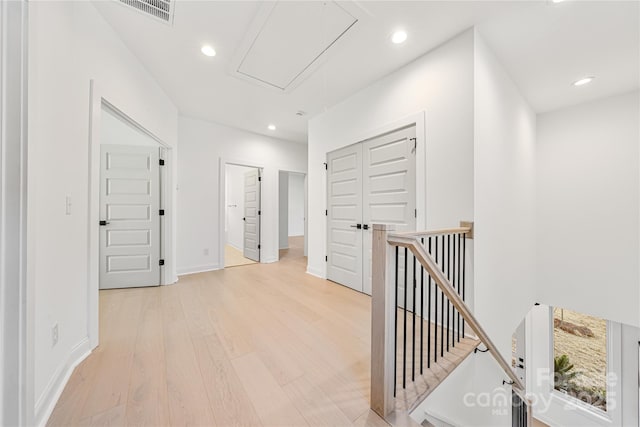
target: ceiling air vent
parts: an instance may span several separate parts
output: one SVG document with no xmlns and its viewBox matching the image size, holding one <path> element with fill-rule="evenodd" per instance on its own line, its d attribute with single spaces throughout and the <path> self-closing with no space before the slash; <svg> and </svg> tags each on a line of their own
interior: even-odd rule
<svg viewBox="0 0 640 427">
<path fill-rule="evenodd" d="M 164 22 L 170 24 L 173 22 L 173 9 L 172 0 L 118 0 L 119 2 Z"/>
</svg>

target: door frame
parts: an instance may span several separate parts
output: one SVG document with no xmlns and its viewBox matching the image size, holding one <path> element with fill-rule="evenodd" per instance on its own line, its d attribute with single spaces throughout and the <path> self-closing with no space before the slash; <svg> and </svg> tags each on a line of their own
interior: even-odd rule
<svg viewBox="0 0 640 427">
<path fill-rule="evenodd" d="M 220 270 L 225 268 L 225 255 L 224 253 L 226 241 L 225 235 L 226 213 L 226 204 L 225 200 L 226 194 L 226 165 L 232 165 L 260 169 L 260 178 L 264 177 L 264 165 L 249 161 L 220 157 L 218 164 L 219 185 L 218 188 L 218 234 L 219 238 L 218 247 L 218 258 L 217 262 Z M 263 236 L 262 229 L 264 224 L 263 219 L 263 215 L 259 215 L 260 229 L 259 244 L 261 245 L 260 254 L 260 263 L 268 262 L 263 255 Z M 263 198 L 263 192 L 264 188 L 261 180 L 260 191 L 260 210 L 264 213 Z"/>
<path fill-rule="evenodd" d="M 304 171 L 300 171 L 289 169 L 278 169 L 278 180 L 281 172 L 292 173 L 302 175 L 304 176 L 304 238 L 304 256 L 307 256 L 308 228 L 308 188 L 307 184 L 308 176 L 308 172 Z M 278 202 L 280 197 L 280 187 L 278 184 L 277 189 L 277 196 Z M 279 220 L 278 225 L 277 235 L 278 237 L 280 232 L 279 225 Z M 279 202 L 278 205 L 278 220 L 280 215 L 279 208 Z M 278 251 L 278 262 L 280 259 L 279 250 Z"/>
<path fill-rule="evenodd" d="M 103 106 L 109 109 L 130 124 L 157 142 L 163 153 L 165 162 L 169 167 L 160 167 L 160 208 L 165 210 L 165 214 L 160 221 L 160 236 L 161 258 L 165 259 L 164 268 L 161 268 L 160 281 L 160 286 L 175 283 L 175 235 L 174 220 L 175 216 L 173 195 L 175 166 L 172 147 L 138 123 L 104 97 L 99 84 L 94 80 L 90 80 L 90 107 L 88 149 L 88 161 L 89 165 L 88 174 L 88 240 L 87 244 L 88 286 L 88 329 L 87 333 L 91 349 L 97 348 L 99 341 L 99 267 L 100 243 L 99 230 L 100 176 L 101 117 Z"/>
<path fill-rule="evenodd" d="M 0 367 L 0 425 L 32 425 L 35 418 L 34 393 L 34 380 L 35 368 L 33 351 L 34 339 L 34 303 L 33 282 L 27 262 L 28 254 L 34 247 L 27 241 L 34 238 L 27 236 L 28 220 L 28 184 L 27 180 L 28 156 L 28 1 L 22 0 L 11 2 L 0 2 L 0 80 L 0 180 Z"/>
<path fill-rule="evenodd" d="M 422 110 L 376 128 L 361 133 L 355 142 L 336 147 L 325 153 L 325 162 L 327 162 L 329 153 L 337 151 L 353 145 L 367 141 L 383 135 L 409 127 L 415 126 L 416 130 L 415 181 L 415 199 L 417 212 L 416 219 L 416 229 L 423 230 L 427 228 L 426 183 L 427 172 L 426 151 L 426 111 Z M 325 215 L 324 225 L 325 229 L 324 249 L 325 255 L 328 255 L 329 243 L 329 231 L 328 216 Z M 325 185 L 325 209 L 328 209 L 328 199 L 329 195 L 328 186 L 328 174 L 325 173 L 324 183 Z M 326 261 L 324 264 L 324 278 L 326 279 L 328 275 L 328 267 Z"/>
</svg>

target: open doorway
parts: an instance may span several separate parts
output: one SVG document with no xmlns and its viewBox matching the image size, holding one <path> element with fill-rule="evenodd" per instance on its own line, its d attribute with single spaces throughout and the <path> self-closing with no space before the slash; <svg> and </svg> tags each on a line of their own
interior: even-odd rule
<svg viewBox="0 0 640 427">
<path fill-rule="evenodd" d="M 100 150 L 99 245 L 99 288 L 106 289 L 157 286 L 162 282 L 163 251 L 162 244 L 162 228 L 165 211 L 163 204 L 164 149 L 160 143 L 111 106 L 102 102 Z"/>
<path fill-rule="evenodd" d="M 224 264 L 225 268 L 259 263 L 261 246 L 260 240 L 261 210 L 261 177 L 259 168 L 233 164 L 225 164 L 225 229 Z"/>
<path fill-rule="evenodd" d="M 306 174 L 302 173 L 285 171 L 279 171 L 279 234 L 278 238 L 279 242 L 279 259 L 294 259 L 303 261 L 306 254 Z"/>
</svg>

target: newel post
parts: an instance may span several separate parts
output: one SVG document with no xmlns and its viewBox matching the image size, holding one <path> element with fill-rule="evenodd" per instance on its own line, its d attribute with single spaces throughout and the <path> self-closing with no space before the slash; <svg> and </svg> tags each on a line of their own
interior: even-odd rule
<svg viewBox="0 0 640 427">
<path fill-rule="evenodd" d="M 395 253 L 387 242 L 387 233 L 395 231 L 395 227 L 391 225 L 374 224 L 372 239 L 372 298 L 371 323 L 372 327 L 371 346 L 371 381 L 370 408 L 379 415 L 384 418 L 394 410 L 395 343 L 395 285 L 393 280 L 395 272 L 394 257 Z"/>
</svg>

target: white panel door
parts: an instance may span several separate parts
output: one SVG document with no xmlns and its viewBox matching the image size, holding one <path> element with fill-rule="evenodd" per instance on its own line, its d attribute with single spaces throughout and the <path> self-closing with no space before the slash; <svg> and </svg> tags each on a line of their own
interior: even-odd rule
<svg viewBox="0 0 640 427">
<path fill-rule="evenodd" d="M 358 226 L 362 221 L 362 144 L 357 144 L 327 154 L 327 192 L 328 196 L 327 225 L 328 238 L 327 257 L 327 278 L 356 290 L 362 291 L 362 231 Z"/>
<path fill-rule="evenodd" d="M 159 206 L 160 196 L 159 151 L 158 147 L 151 147 L 116 145 L 101 145 L 100 208 L 100 289 L 155 286 L 160 284 L 160 229 Z"/>
<path fill-rule="evenodd" d="M 398 232 L 416 230 L 416 198 L 415 125 L 363 142 L 363 258 L 364 264 L 363 291 L 371 295 L 372 255 L 372 224 L 392 224 Z M 404 274 L 404 251 L 401 247 L 398 273 L 403 280 Z M 404 282 L 400 279 L 399 303 L 403 304 L 404 296 Z M 412 265 L 408 265 L 407 280 L 410 285 L 413 279 Z M 414 292 L 408 292 L 408 303 L 412 301 Z M 413 257 L 409 257 L 410 263 Z"/>
<path fill-rule="evenodd" d="M 244 182 L 244 220 L 243 253 L 244 257 L 259 262 L 260 260 L 260 217 L 261 213 L 260 209 L 260 172 L 258 168 L 245 173 Z"/>
</svg>

